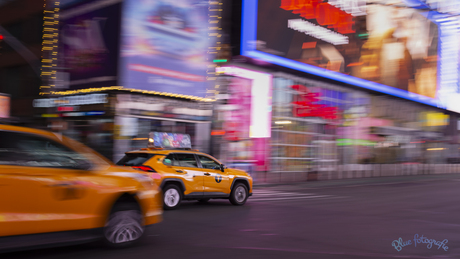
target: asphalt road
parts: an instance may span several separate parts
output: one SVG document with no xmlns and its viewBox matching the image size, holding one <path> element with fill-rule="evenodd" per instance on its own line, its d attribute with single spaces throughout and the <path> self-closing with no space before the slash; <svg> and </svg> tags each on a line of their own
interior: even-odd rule
<svg viewBox="0 0 460 259">
<path fill-rule="evenodd" d="M 444 177 L 408 177 L 329 182 L 327 183 L 255 186 L 253 195 L 243 207 L 232 206 L 227 200 L 212 200 L 205 204 L 194 202 L 184 202 L 176 211 L 165 211 L 164 221 L 150 229 L 145 239 L 138 245 L 132 248 L 113 250 L 102 248 L 96 244 L 89 244 L 66 247 L 35 250 L 5 254 L 0 254 L 0 258 L 67 258 L 108 258 L 112 259 L 121 258 L 211 258 L 215 259 L 240 258 L 287 258 L 437 258 L 460 258 L 460 175 Z M 401 238 L 403 243 L 396 242 L 392 245 L 393 241 Z"/>
</svg>

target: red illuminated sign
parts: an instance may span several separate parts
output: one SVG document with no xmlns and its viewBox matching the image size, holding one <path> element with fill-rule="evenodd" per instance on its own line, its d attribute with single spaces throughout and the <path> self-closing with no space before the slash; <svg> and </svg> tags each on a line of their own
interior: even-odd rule
<svg viewBox="0 0 460 259">
<path fill-rule="evenodd" d="M 338 32 L 344 34 L 353 33 L 356 31 L 352 28 L 354 24 L 353 16 L 338 8 L 327 3 L 323 2 L 323 0 L 281 0 L 281 4 L 280 8 L 291 11 L 295 14 L 300 14 L 300 16 L 306 19 L 316 19 L 319 24 L 328 28 L 332 28 Z"/>
<path fill-rule="evenodd" d="M 293 108 L 292 112 L 294 117 L 318 117 L 326 119 L 337 119 L 337 107 L 330 107 L 326 105 L 320 104 L 315 103 L 319 101 L 318 97 L 320 97 L 320 93 L 311 93 L 308 88 L 302 85 L 292 85 L 291 88 L 301 93 L 294 95 L 292 105 L 293 103 Z"/>
<path fill-rule="evenodd" d="M 60 106 L 62 107 L 57 107 L 57 111 L 61 112 L 65 112 L 74 111 L 74 107 L 68 107 Z"/>
</svg>

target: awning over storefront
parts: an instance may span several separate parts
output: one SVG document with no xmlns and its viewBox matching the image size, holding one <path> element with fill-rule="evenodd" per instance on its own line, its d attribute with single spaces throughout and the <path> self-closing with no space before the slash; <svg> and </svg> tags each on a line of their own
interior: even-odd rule
<svg viewBox="0 0 460 259">
<path fill-rule="evenodd" d="M 409 128 L 398 127 L 390 126 L 379 126 L 377 127 L 371 127 L 371 133 L 374 134 L 384 136 L 409 136 L 418 138 L 431 139 L 439 139 L 443 137 L 443 134 L 439 132 L 429 131 L 425 131 Z"/>
<path fill-rule="evenodd" d="M 420 131 L 416 129 L 399 127 L 389 126 L 380 126 L 376 127 L 371 127 L 371 133 L 374 134 L 387 136 L 396 135 L 411 135 L 415 134 Z"/>
</svg>

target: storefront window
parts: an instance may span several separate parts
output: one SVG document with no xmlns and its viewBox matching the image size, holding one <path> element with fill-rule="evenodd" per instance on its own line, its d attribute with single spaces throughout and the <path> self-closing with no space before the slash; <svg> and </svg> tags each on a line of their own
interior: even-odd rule
<svg viewBox="0 0 460 259">
<path fill-rule="evenodd" d="M 274 80 L 272 124 L 271 153 L 271 171 L 276 172 L 305 172 L 315 170 L 319 167 L 337 163 L 338 161 L 336 142 L 337 128 L 340 118 L 340 114 L 346 105 L 346 92 L 335 89 L 333 87 L 329 88 L 324 84 L 296 78 L 292 78 L 276 77 Z"/>
<path fill-rule="evenodd" d="M 88 118 L 84 118 L 80 119 L 72 120 L 65 121 L 66 125 L 66 129 L 61 132 L 71 138 L 83 143 L 96 151 L 101 154 L 110 159 L 113 153 L 113 119 L 105 118 L 90 119 Z"/>
</svg>

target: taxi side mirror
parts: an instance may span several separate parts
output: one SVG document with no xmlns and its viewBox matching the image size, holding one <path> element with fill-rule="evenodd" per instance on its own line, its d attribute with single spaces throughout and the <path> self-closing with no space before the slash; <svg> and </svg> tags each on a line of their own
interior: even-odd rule
<svg viewBox="0 0 460 259">
<path fill-rule="evenodd" d="M 223 173 L 226 168 L 224 164 L 222 164 L 220 165 L 220 169 Z"/>
</svg>

